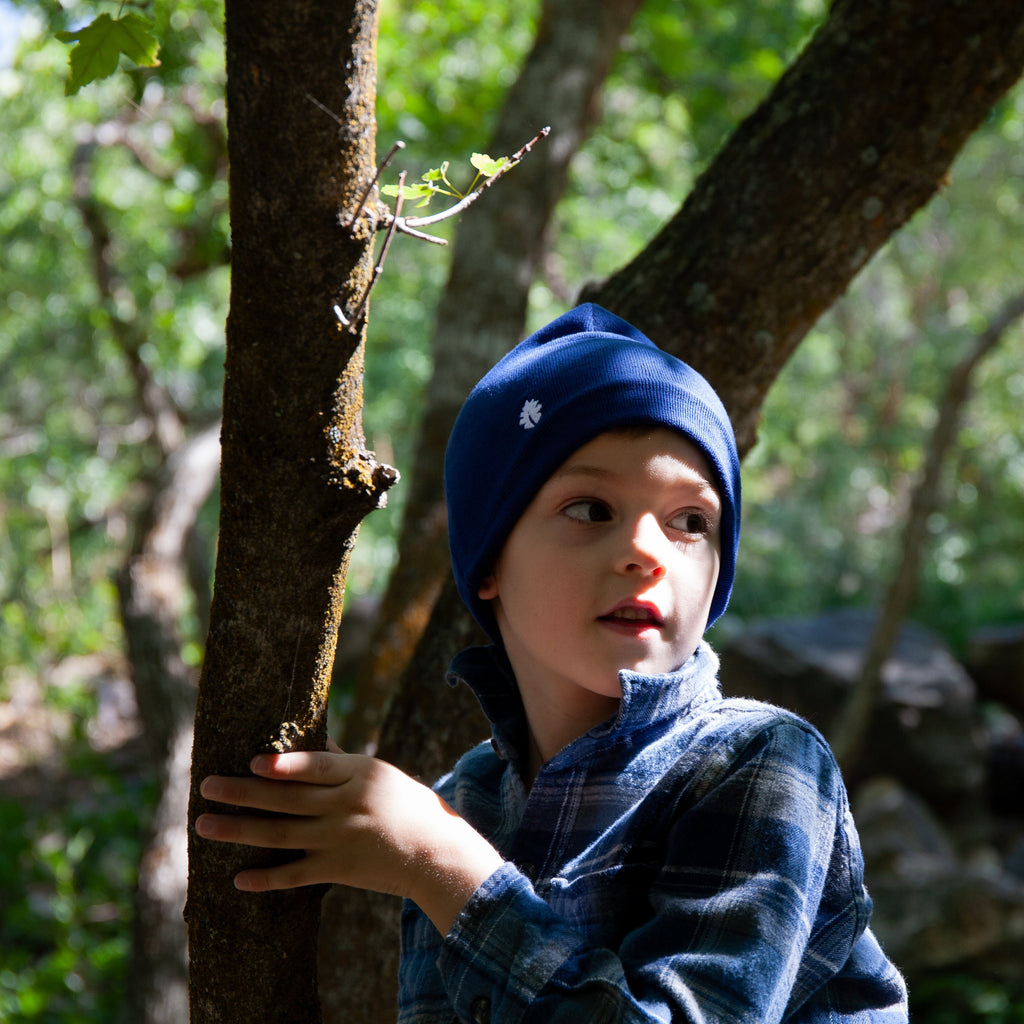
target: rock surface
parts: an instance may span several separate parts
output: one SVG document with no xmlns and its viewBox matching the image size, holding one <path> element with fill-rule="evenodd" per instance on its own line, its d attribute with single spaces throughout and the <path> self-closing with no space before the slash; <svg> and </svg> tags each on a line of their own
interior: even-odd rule
<svg viewBox="0 0 1024 1024">
<path fill-rule="evenodd" d="M 873 925 L 886 950 L 910 978 L 938 970 L 983 968 L 988 974 L 1019 981 L 1024 956 L 1024 730 L 1016 702 L 998 699 L 1000 694 L 1024 694 L 1024 658 L 988 651 L 989 676 L 983 691 L 937 636 L 918 626 L 907 625 L 883 671 L 883 691 L 859 762 L 844 769 L 863 848 L 868 886 L 875 905 Z M 855 683 L 874 621 L 869 613 L 842 611 L 807 619 L 761 622 L 737 635 L 722 648 L 722 688 L 727 694 L 753 697 L 790 708 L 814 723 L 827 737 L 842 703 Z"/>
</svg>

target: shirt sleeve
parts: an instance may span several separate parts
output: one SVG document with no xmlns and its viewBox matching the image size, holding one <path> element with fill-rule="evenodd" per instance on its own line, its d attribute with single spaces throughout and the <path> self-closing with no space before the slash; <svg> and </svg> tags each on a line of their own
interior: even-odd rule
<svg viewBox="0 0 1024 1024">
<path fill-rule="evenodd" d="M 459 1021 L 510 1024 L 677 1021 L 767 1024 L 787 1018 L 817 1019 L 799 1012 L 803 1004 L 827 1006 L 819 990 L 844 969 L 866 925 L 870 907 L 862 887 L 859 851 L 850 838 L 846 797 L 832 754 L 816 732 L 801 721 L 784 718 L 745 737 L 739 749 L 717 749 L 706 769 L 687 781 L 674 798 L 661 870 L 649 891 L 635 894 L 650 905 L 650 915 L 613 950 L 592 945 L 543 899 L 529 879 L 512 864 L 505 864 L 477 890 L 440 946 L 435 969 Z M 895 982 L 886 994 L 873 977 L 843 989 L 845 1005 L 860 1022 L 906 1020 Z"/>
</svg>

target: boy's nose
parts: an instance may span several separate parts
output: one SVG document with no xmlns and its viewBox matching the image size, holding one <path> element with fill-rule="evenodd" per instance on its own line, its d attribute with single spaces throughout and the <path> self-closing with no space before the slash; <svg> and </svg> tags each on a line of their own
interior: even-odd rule
<svg viewBox="0 0 1024 1024">
<path fill-rule="evenodd" d="M 645 514 L 632 523 L 626 545 L 619 559 L 620 572 L 648 574 L 655 578 L 662 576 L 666 572 L 665 559 L 665 546 L 669 542 L 654 515 Z"/>
</svg>

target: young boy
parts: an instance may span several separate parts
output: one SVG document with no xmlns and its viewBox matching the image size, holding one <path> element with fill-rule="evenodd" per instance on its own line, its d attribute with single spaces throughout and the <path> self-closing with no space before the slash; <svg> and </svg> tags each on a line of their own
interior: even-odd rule
<svg viewBox="0 0 1024 1024">
<path fill-rule="evenodd" d="M 774 707 L 719 695 L 716 658 L 701 636 L 726 608 L 734 575 L 740 508 L 739 465 L 728 415 L 706 381 L 613 314 L 588 303 L 561 317 L 512 350 L 472 390 L 452 431 L 445 466 L 453 568 L 461 596 L 495 644 L 458 654 L 449 677 L 471 685 L 493 726 L 492 740 L 468 753 L 437 787 L 441 799 L 385 763 L 336 751 L 259 756 L 252 780 L 208 778 L 202 793 L 212 800 L 296 815 L 286 820 L 203 815 L 196 827 L 207 838 L 306 851 L 293 865 L 239 874 L 235 885 L 252 892 L 331 880 L 406 896 L 400 981 L 400 1022 L 718 1021 L 723 1022 L 906 1022 L 906 988 L 871 932 L 858 843 L 838 769 L 822 737 L 800 718 Z"/>
</svg>

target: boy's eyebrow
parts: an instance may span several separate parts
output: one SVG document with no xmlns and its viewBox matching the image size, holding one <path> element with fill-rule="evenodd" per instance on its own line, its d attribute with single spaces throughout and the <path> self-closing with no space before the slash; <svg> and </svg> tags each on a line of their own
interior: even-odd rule
<svg viewBox="0 0 1024 1024">
<path fill-rule="evenodd" d="M 549 479 L 553 480 L 571 477 L 580 477 L 596 479 L 607 479 L 616 476 L 615 472 L 603 466 L 584 463 L 574 463 L 560 467 L 555 471 Z M 720 504 L 721 500 L 716 485 L 703 473 L 697 469 L 687 466 L 687 485 L 693 483 L 702 494 L 706 493 L 715 499 L 716 504 Z"/>
<path fill-rule="evenodd" d="M 576 475 L 606 477 L 612 475 L 611 471 L 604 467 L 578 463 L 561 466 L 552 473 L 552 477 L 570 476 Z"/>
</svg>

